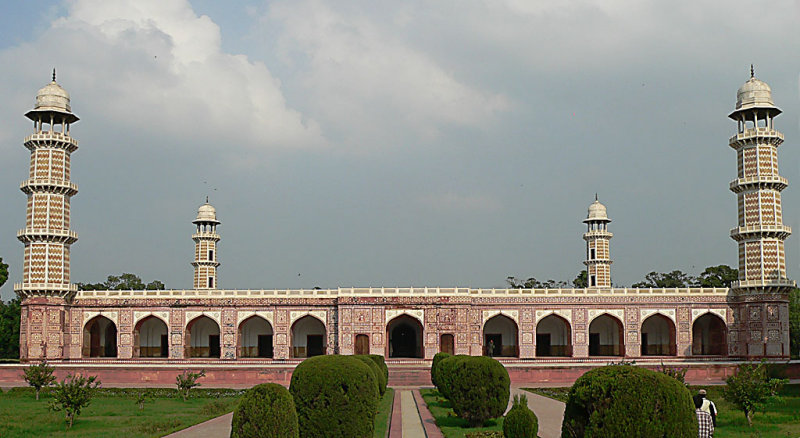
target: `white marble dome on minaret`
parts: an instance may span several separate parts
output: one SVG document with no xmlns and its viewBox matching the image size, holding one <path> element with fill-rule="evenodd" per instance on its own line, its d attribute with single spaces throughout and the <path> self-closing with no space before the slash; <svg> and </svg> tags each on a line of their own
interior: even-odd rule
<svg viewBox="0 0 800 438">
<path fill-rule="evenodd" d="M 192 223 L 196 225 L 196 231 L 192 237 L 195 243 L 195 256 L 192 265 L 194 268 L 194 277 L 193 284 L 194 289 L 218 289 L 217 269 L 219 265 L 216 246 L 220 238 L 216 231 L 216 227 L 220 224 L 216 216 L 216 210 L 208 201 L 206 197 L 206 203 L 199 207 L 196 219 Z"/>
<path fill-rule="evenodd" d="M 586 260 L 584 262 L 587 268 L 587 286 L 591 288 L 611 288 L 610 266 L 612 262 L 610 259 L 609 241 L 614 235 L 607 230 L 607 224 L 612 221 L 608 218 L 606 206 L 599 202 L 596 195 L 595 201 L 589 206 L 588 210 L 587 217 L 583 222 L 587 224 L 587 231 L 583 236 L 587 246 Z"/>
</svg>

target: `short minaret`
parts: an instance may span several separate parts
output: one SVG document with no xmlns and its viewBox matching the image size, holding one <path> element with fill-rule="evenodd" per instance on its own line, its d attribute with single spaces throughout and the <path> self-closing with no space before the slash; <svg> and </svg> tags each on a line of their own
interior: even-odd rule
<svg viewBox="0 0 800 438">
<path fill-rule="evenodd" d="M 587 218 L 583 222 L 587 224 L 587 232 L 582 235 L 587 244 L 587 252 L 585 264 L 587 268 L 587 286 L 593 288 L 611 288 L 610 266 L 612 262 L 610 258 L 609 245 L 609 241 L 614 235 L 607 230 L 607 224 L 612 221 L 607 217 L 606 207 L 598 201 L 596 196 L 595 201 L 589 206 Z"/>
<path fill-rule="evenodd" d="M 214 207 L 209 204 L 207 198 L 205 203 L 199 207 L 197 217 L 193 222 L 197 227 L 196 233 L 192 235 L 195 245 L 195 257 L 193 262 L 191 263 L 194 268 L 194 289 L 218 289 L 217 267 L 221 264 L 217 261 L 217 255 L 216 246 L 221 237 L 216 233 L 216 228 L 220 223 L 216 218 L 216 211 Z"/>
<path fill-rule="evenodd" d="M 786 277 L 784 241 L 791 233 L 791 228 L 782 224 L 781 191 L 788 186 L 787 180 L 778 174 L 778 159 L 777 148 L 784 142 L 784 135 L 774 128 L 774 118 L 782 112 L 773 103 L 770 86 L 755 78 L 751 65 L 751 78 L 738 89 L 735 110 L 728 116 L 738 124 L 737 134 L 729 139 L 729 145 L 737 151 L 738 177 L 730 183 L 730 189 L 737 195 L 738 213 L 738 227 L 731 229 L 731 237 L 738 242 L 739 281 L 733 284 L 734 291 L 771 292 L 787 293 L 795 284 Z"/>
<path fill-rule="evenodd" d="M 77 234 L 70 230 L 70 200 L 77 192 L 77 186 L 70 181 L 71 154 L 78 149 L 78 142 L 70 136 L 70 126 L 80 119 L 71 112 L 69 95 L 56 81 L 54 69 L 52 81 L 37 92 L 35 108 L 25 114 L 33 123 L 34 133 L 24 139 L 24 146 L 31 152 L 29 178 L 20 183 L 20 188 L 27 196 L 26 227 L 17 233 L 17 238 L 25 244 L 22 283 L 14 286 L 15 291 L 21 298 L 40 297 L 59 297 L 69 301 L 78 289 L 70 283 L 70 245 L 78 240 Z"/>
</svg>

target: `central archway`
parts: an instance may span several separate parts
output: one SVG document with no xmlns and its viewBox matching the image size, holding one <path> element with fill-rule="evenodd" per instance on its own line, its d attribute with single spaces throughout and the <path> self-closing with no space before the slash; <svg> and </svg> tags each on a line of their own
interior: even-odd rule
<svg viewBox="0 0 800 438">
<path fill-rule="evenodd" d="M 496 357 L 518 357 L 518 330 L 517 325 L 512 319 L 503 314 L 499 314 L 486 321 L 483 328 L 484 346 L 484 354 Z"/>
<path fill-rule="evenodd" d="M 603 314 L 592 321 L 589 327 L 589 356 L 624 356 L 625 352 L 624 341 L 623 337 L 624 333 L 622 324 L 620 320 L 607 314 Z"/>
<path fill-rule="evenodd" d="M 727 335 L 727 329 L 724 321 L 717 315 L 710 313 L 706 313 L 695 320 L 692 326 L 692 355 L 724 355 L 727 350 L 727 345 L 726 341 Z"/>
<path fill-rule="evenodd" d="M 562 317 L 555 314 L 551 314 L 539 321 L 536 327 L 536 357 L 568 357 L 572 356 L 572 349 L 570 323 Z"/>
<path fill-rule="evenodd" d="M 168 331 L 167 326 L 162 320 L 157 317 L 150 315 L 137 322 L 134 331 L 134 356 L 144 358 L 164 358 L 168 357 Z"/>
<path fill-rule="evenodd" d="M 325 337 L 326 339 L 326 330 L 322 321 L 311 315 L 306 315 L 294 322 L 291 329 L 291 337 L 292 347 L 290 352 L 292 358 L 303 358 L 326 354 Z"/>
<path fill-rule="evenodd" d="M 423 343 L 423 328 L 421 323 L 415 318 L 405 315 L 400 315 L 391 320 L 387 325 L 387 331 L 388 347 L 387 356 L 390 358 L 424 358 Z"/>
<path fill-rule="evenodd" d="M 113 321 L 101 315 L 98 315 L 88 321 L 83 330 L 83 342 L 82 355 L 85 357 L 117 357 L 117 328 Z"/>
<path fill-rule="evenodd" d="M 238 351 L 239 357 L 248 358 L 273 358 L 273 330 L 271 324 L 265 319 L 259 316 L 254 315 L 244 320 L 239 326 L 238 335 L 239 346 Z"/>
<path fill-rule="evenodd" d="M 664 356 L 668 355 L 673 356 L 677 354 L 676 341 L 675 326 L 672 320 L 665 316 L 660 314 L 655 314 L 643 320 L 641 331 L 641 356 L 659 355 Z"/>
<path fill-rule="evenodd" d="M 203 315 L 194 319 L 187 325 L 185 343 L 186 357 L 216 358 L 220 358 L 220 329 L 218 323 L 207 316 Z"/>
</svg>

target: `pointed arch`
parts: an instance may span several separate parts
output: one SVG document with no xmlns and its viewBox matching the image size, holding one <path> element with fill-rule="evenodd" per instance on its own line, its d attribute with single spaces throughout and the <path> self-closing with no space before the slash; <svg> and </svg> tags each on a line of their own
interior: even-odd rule
<svg viewBox="0 0 800 438">
<path fill-rule="evenodd" d="M 388 321 L 386 327 L 386 337 L 387 341 L 386 352 L 386 357 L 391 358 L 424 358 L 423 336 L 424 326 L 420 318 L 415 315 L 403 312 L 398 314 Z"/>
<path fill-rule="evenodd" d="M 168 336 L 168 325 L 162 318 L 152 313 L 137 320 L 134 326 L 134 336 L 133 357 L 162 358 L 167 358 L 169 353 Z"/>
<path fill-rule="evenodd" d="M 290 353 L 292 358 L 304 358 L 319 355 L 323 355 L 327 353 L 327 343 L 326 345 L 327 332 L 325 324 L 319 316 L 312 313 L 307 313 L 302 316 L 294 320 L 290 328 L 291 346 Z"/>
<path fill-rule="evenodd" d="M 82 353 L 83 357 L 117 357 L 118 330 L 116 324 L 109 318 L 100 314 L 98 314 L 85 322 L 83 329 L 83 344 Z"/>
<path fill-rule="evenodd" d="M 677 353 L 676 336 L 676 329 L 675 324 L 671 318 L 659 312 L 655 312 L 642 321 L 640 330 L 641 352 L 641 356 L 675 356 Z"/>
<path fill-rule="evenodd" d="M 519 331 L 517 323 L 508 315 L 502 313 L 498 313 L 485 321 L 483 327 L 483 337 L 484 345 L 483 350 L 485 355 L 497 357 L 519 357 Z"/>
<path fill-rule="evenodd" d="M 553 356 L 568 357 L 572 357 L 572 335 L 570 322 L 558 313 L 550 313 L 538 321 L 536 327 L 536 357 L 549 357 Z"/>
<path fill-rule="evenodd" d="M 210 358 L 219 358 L 221 348 L 220 331 L 220 326 L 214 319 L 204 313 L 196 316 L 188 322 L 185 331 L 185 339 L 184 343 L 185 349 L 185 357 L 191 358 L 195 357 Z"/>
<path fill-rule="evenodd" d="M 259 358 L 272 358 L 274 350 L 273 337 L 274 339 L 274 331 L 271 323 L 267 319 L 260 315 L 254 313 L 241 321 L 237 328 L 237 349 L 238 357 Z"/>
<path fill-rule="evenodd" d="M 624 326 L 621 319 L 607 312 L 603 312 L 592 318 L 589 327 L 589 356 L 625 356 L 624 333 Z"/>
<path fill-rule="evenodd" d="M 727 327 L 724 320 L 715 312 L 708 311 L 695 318 L 692 324 L 692 354 L 697 355 L 720 356 L 727 354 Z"/>
</svg>

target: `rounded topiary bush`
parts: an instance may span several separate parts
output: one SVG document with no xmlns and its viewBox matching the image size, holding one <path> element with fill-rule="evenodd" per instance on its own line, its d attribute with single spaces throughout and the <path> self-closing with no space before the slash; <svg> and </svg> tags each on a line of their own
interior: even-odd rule
<svg viewBox="0 0 800 438">
<path fill-rule="evenodd" d="M 690 393 L 683 384 L 673 378 L 661 373 L 629 365 L 613 365 L 591 370 L 578 379 L 569 391 L 562 427 L 562 437 L 599 437 L 618 436 L 641 437 L 696 437 L 698 428 L 694 407 Z"/>
<path fill-rule="evenodd" d="M 389 376 L 388 367 L 385 362 L 384 356 L 380 355 L 372 354 L 366 356 L 368 357 L 374 361 L 382 370 L 388 385 L 388 378 Z"/>
<path fill-rule="evenodd" d="M 292 396 L 286 388 L 274 383 L 258 384 L 246 391 L 233 414 L 230 438 L 251 438 L 258 437 L 299 438 L 298 421 Z"/>
<path fill-rule="evenodd" d="M 439 366 L 443 360 L 447 358 L 453 356 L 448 353 L 440 352 L 435 355 L 432 362 L 430 374 L 431 374 L 431 380 L 433 385 L 439 388 L 439 383 L 437 383 L 437 377 L 439 373 Z"/>
<path fill-rule="evenodd" d="M 354 355 L 353 357 L 358 359 L 369 366 L 375 377 L 376 384 L 378 391 L 381 396 L 385 394 L 386 388 L 386 378 L 382 370 L 376 362 L 366 355 Z"/>
<path fill-rule="evenodd" d="M 455 355 L 453 356 L 449 356 L 442 359 L 437 363 L 436 380 L 437 378 L 437 388 L 440 393 L 447 398 L 450 399 L 450 392 L 449 390 L 452 385 L 452 380 L 457 377 L 455 373 L 455 367 L 460 359 L 471 357 L 466 355 Z"/>
<path fill-rule="evenodd" d="M 533 438 L 537 437 L 538 429 L 538 419 L 533 411 L 531 411 L 527 404 L 527 397 L 524 395 L 517 395 L 514 398 L 512 407 L 506 415 L 503 424 L 503 436 L 506 438 Z"/>
<path fill-rule="evenodd" d="M 443 361 L 446 378 L 447 396 L 451 403 L 456 415 L 468 421 L 471 427 L 480 426 L 488 419 L 501 417 L 508 405 L 510 392 L 510 378 L 504 366 L 496 360 L 486 356 L 454 356 Z"/>
<path fill-rule="evenodd" d="M 378 400 L 378 391 L 375 376 L 369 366 L 353 356 L 323 355 L 306 359 L 297 366 L 293 372 L 289 391 L 293 396 L 297 413 L 300 436 L 307 438 L 327 437 L 348 438 L 362 438 L 372 437 Z"/>
</svg>

